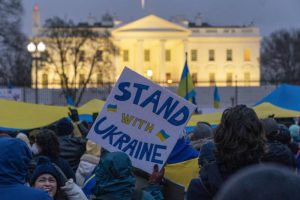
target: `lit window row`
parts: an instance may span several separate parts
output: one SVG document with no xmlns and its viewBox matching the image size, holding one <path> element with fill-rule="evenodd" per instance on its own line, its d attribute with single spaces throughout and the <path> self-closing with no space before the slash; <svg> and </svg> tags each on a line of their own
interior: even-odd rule
<svg viewBox="0 0 300 200">
<path fill-rule="evenodd" d="M 244 49 L 244 61 L 251 61 L 251 50 L 249 48 L 245 48 L 247 49 Z M 190 58 L 192 62 L 198 61 L 198 53 L 197 49 L 192 49 L 191 52 L 191 56 Z M 232 49 L 226 49 L 226 61 L 233 61 L 233 53 Z M 215 61 L 215 50 L 213 49 L 209 49 L 208 52 L 208 61 Z"/>
</svg>

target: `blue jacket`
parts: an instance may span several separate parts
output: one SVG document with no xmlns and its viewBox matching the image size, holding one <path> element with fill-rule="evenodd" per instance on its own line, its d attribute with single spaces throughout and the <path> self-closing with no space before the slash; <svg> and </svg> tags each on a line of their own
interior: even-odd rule
<svg viewBox="0 0 300 200">
<path fill-rule="evenodd" d="M 32 157 L 31 152 L 27 146 L 24 142 L 18 139 L 6 137 L 0 137 L 0 196 L 1 200 L 51 200 L 51 199 L 46 192 L 32 188 L 25 185 L 25 178 L 27 174 L 28 165 Z"/>
</svg>

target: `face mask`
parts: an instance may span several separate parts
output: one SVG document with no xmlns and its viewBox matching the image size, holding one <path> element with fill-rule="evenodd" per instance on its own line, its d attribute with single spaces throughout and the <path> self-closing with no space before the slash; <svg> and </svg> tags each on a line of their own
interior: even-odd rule
<svg viewBox="0 0 300 200">
<path fill-rule="evenodd" d="M 38 144 L 34 143 L 31 148 L 32 151 L 34 155 L 35 155 L 39 154 L 39 150 L 37 145 Z"/>
</svg>

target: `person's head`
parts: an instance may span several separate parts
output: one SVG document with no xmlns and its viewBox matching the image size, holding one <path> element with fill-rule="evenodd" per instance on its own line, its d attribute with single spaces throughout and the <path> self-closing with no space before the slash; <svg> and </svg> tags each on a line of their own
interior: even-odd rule
<svg viewBox="0 0 300 200">
<path fill-rule="evenodd" d="M 265 135 L 261 123 L 253 109 L 249 108 L 244 105 L 237 105 L 237 106 L 229 108 L 224 111 L 222 115 L 221 121 L 215 132 L 214 137 L 216 148 L 216 160 L 222 164 L 222 166 L 229 170 L 235 170 L 247 165 L 259 162 L 260 159 L 264 152 Z"/>
<path fill-rule="evenodd" d="M 213 133 L 212 127 L 207 124 L 203 122 L 198 122 L 196 126 L 190 134 L 191 134 L 191 140 L 196 140 L 208 138 L 212 137 Z"/>
<path fill-rule="evenodd" d="M 221 189 L 216 196 L 215 200 L 241 200 L 239 199 L 248 200 L 259 200 L 276 199 L 293 200 L 299 198 L 300 194 L 300 177 L 290 170 L 289 169 L 274 165 L 256 165 L 251 167 L 246 168 L 240 171 L 231 177 Z"/>
<path fill-rule="evenodd" d="M 63 118 L 59 120 L 56 124 L 56 132 L 58 136 L 64 136 L 71 135 L 73 134 L 73 130 L 74 128 L 71 122 L 71 121 L 66 118 Z"/>
<path fill-rule="evenodd" d="M 279 129 L 278 133 L 276 137 L 277 141 L 281 142 L 282 143 L 287 145 L 291 143 L 291 137 L 289 129 L 283 124 L 279 124 L 278 127 L 279 125 Z"/>
<path fill-rule="evenodd" d="M 59 175 L 57 171 L 51 162 L 47 157 L 43 156 L 41 156 L 38 161 L 37 165 L 32 175 L 30 182 L 30 184 L 32 187 L 44 190 L 48 192 L 49 196 L 54 197 L 56 196 L 60 187 Z"/>
<path fill-rule="evenodd" d="M 298 142 L 300 142 L 300 138 L 299 131 L 300 127 L 298 125 L 294 124 L 295 125 L 291 125 L 289 128 L 290 133 L 293 140 L 293 141 Z"/>
<path fill-rule="evenodd" d="M 41 129 L 39 133 L 37 134 L 36 139 L 36 143 L 38 148 L 39 154 L 47 156 L 51 158 L 58 158 L 59 154 L 59 142 L 57 137 L 53 131 L 48 129 Z"/>
<path fill-rule="evenodd" d="M 29 164 L 32 158 L 32 154 L 26 143 L 19 139 L 8 137 L 0 137 L 0 183 L 3 184 L 17 184 L 15 183 L 23 184 L 25 183 L 25 179 L 27 175 Z"/>
<path fill-rule="evenodd" d="M 269 140 L 275 140 L 277 133 L 278 135 L 279 127 L 275 119 L 273 118 L 269 118 L 261 120 L 266 137 Z"/>
</svg>

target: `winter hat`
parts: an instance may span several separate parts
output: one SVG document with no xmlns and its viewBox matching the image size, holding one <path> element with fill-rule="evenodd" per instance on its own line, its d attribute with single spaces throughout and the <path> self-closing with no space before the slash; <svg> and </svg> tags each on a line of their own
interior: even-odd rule
<svg viewBox="0 0 300 200">
<path fill-rule="evenodd" d="M 298 199 L 300 195 L 300 177 L 292 171 L 287 168 L 280 167 L 275 165 L 254 165 L 254 166 L 246 168 L 238 172 L 231 177 L 223 186 L 216 196 L 215 200 L 254 200 L 278 199 L 291 200 Z"/>
<path fill-rule="evenodd" d="M 279 124 L 279 131 L 276 137 L 276 139 L 280 142 L 284 144 L 289 144 L 291 141 L 291 137 L 289 129 L 284 125 L 283 124 Z"/>
<path fill-rule="evenodd" d="M 44 156 L 40 156 L 38 159 L 36 168 L 35 169 L 31 177 L 30 184 L 30 185 L 34 185 L 35 182 L 38 177 L 43 174 L 49 174 L 53 176 L 56 180 L 59 185 L 60 185 L 59 173 L 57 171 L 51 162 L 48 157 Z"/>
<path fill-rule="evenodd" d="M 211 127 L 207 124 L 202 122 L 198 122 L 197 125 L 192 132 L 195 140 L 207 138 L 211 137 L 213 135 L 213 131 Z"/>
<path fill-rule="evenodd" d="M 293 126 L 292 124 L 289 128 L 290 133 L 294 141 L 299 142 L 300 140 L 299 130 L 299 126 L 295 124 Z"/>
<path fill-rule="evenodd" d="M 271 118 L 269 118 L 261 120 L 263 127 L 264 128 L 267 139 L 275 139 L 273 138 L 275 134 L 279 129 L 277 122 L 276 123 L 275 119 Z"/>
<path fill-rule="evenodd" d="M 71 122 L 66 118 L 63 118 L 59 120 L 56 124 L 56 131 L 58 136 L 60 136 L 71 135 L 73 132 L 73 126 Z"/>
</svg>

